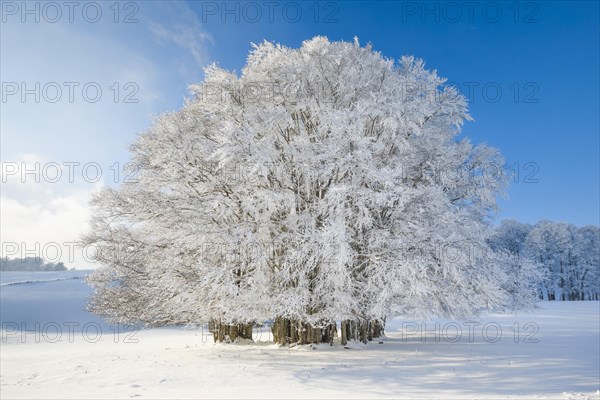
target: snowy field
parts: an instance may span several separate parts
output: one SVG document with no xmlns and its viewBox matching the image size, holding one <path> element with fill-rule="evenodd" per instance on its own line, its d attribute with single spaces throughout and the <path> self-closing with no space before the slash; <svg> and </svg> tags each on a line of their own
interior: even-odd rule
<svg viewBox="0 0 600 400">
<path fill-rule="evenodd" d="M 0 277 L 2 337 L 0 375 L 0 395 L 1 399 L 22 398 L 323 398 L 457 398 L 599 399 L 600 307 L 598 302 L 541 302 L 533 312 L 514 315 L 487 315 L 476 321 L 464 321 L 395 319 L 388 321 L 384 343 L 350 344 L 348 350 L 338 346 L 282 348 L 267 343 L 214 345 L 210 336 L 201 329 L 168 328 L 120 332 L 83 310 L 90 290 L 83 281 L 84 272 L 2 273 Z M 268 329 L 263 328 L 261 340 L 268 340 Z"/>
</svg>

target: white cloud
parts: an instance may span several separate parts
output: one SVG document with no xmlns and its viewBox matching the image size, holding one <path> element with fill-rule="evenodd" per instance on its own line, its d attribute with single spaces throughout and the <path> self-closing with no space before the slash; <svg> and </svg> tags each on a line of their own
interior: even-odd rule
<svg viewBox="0 0 600 400">
<path fill-rule="evenodd" d="M 19 258 L 35 256 L 54 262 L 63 261 L 67 267 L 74 267 L 78 269 L 94 268 L 94 265 L 85 260 L 81 249 L 75 247 L 75 243 L 86 229 L 90 214 L 88 205 L 92 190 L 88 191 L 79 191 L 68 195 L 56 196 L 46 199 L 37 198 L 29 201 L 18 201 L 3 195 L 0 199 L 0 211 L 2 218 L 0 225 L 0 234 L 2 238 L 2 257 Z"/>
<path fill-rule="evenodd" d="M 84 257 L 82 250 L 73 245 L 86 230 L 90 215 L 89 202 L 91 195 L 103 185 L 103 177 L 95 183 L 87 182 L 82 179 L 70 179 L 75 169 L 62 163 L 50 162 L 41 155 L 31 153 L 18 156 L 12 161 L 1 163 L 2 195 L 0 199 L 0 235 L 2 239 L 1 257 L 20 258 L 31 256 L 41 257 L 52 262 L 63 261 L 67 267 L 86 268 L 95 268 Z M 51 167 L 44 170 L 51 163 Z"/>
<path fill-rule="evenodd" d="M 42 90 L 45 84 L 55 82 L 63 89 L 61 100 L 52 103 L 42 92 L 40 102 L 28 94 L 23 102 L 20 93 L 2 101 L 2 114 L 0 118 L 2 168 L 1 223 L 2 257 L 14 252 L 14 248 L 6 249 L 6 245 L 19 244 L 17 258 L 27 249 L 35 249 L 36 243 L 42 253 L 45 244 L 62 243 L 64 264 L 78 268 L 94 266 L 85 262 L 78 251 L 74 260 L 69 260 L 69 248 L 63 244 L 75 242 L 86 229 L 90 211 L 88 204 L 91 195 L 102 183 L 115 185 L 114 165 L 123 166 L 128 160 L 127 147 L 136 134 L 150 126 L 150 116 L 180 107 L 187 86 L 208 61 L 206 46 L 211 40 L 189 7 L 183 3 L 145 2 L 140 4 L 137 24 L 114 24 L 108 8 L 105 19 L 94 25 L 84 21 L 52 23 L 21 23 L 17 17 L 3 24 L 0 41 L 2 82 L 25 83 L 29 90 L 39 83 Z M 82 87 L 89 82 L 98 83 L 103 94 L 97 103 L 82 98 Z M 90 163 L 101 166 L 101 177 L 97 182 L 82 169 Z M 69 101 L 69 89 L 63 82 L 77 82 L 74 101 Z M 49 164 L 58 164 L 62 177 L 57 183 L 49 180 L 57 170 Z M 174 50 L 172 44 L 176 44 L 176 63 L 165 62 Z M 135 91 L 134 103 L 126 103 L 123 97 Z M 35 180 L 35 173 L 22 176 L 24 167 L 29 171 L 38 170 L 39 179 Z M 135 87 L 124 88 L 127 82 L 135 83 Z M 74 173 L 73 180 L 69 180 L 69 171 Z"/>
</svg>

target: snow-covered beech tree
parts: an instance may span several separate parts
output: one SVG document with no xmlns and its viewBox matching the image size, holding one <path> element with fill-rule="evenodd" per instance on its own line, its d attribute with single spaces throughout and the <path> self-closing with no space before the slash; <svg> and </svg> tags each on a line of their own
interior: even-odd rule
<svg viewBox="0 0 600 400">
<path fill-rule="evenodd" d="M 529 296 L 511 287 L 512 273 L 485 242 L 491 232 L 487 222 L 506 181 L 502 173 L 490 173 L 504 164 L 497 150 L 457 138 L 464 120 L 469 119 L 465 98 L 416 58 L 406 56 L 397 63 L 358 43 L 332 42 L 318 36 L 293 49 L 267 42 L 254 46 L 240 75 L 210 65 L 201 84 L 191 86 L 192 95 L 179 111 L 160 116 L 149 130 L 141 134 L 131 148 L 133 161 L 139 170 L 137 181 L 101 191 L 94 199 L 94 219 L 83 243 L 96 246 L 100 267 L 89 279 L 95 289 L 90 309 L 117 322 L 141 321 L 150 325 L 209 322 L 217 341 L 251 337 L 251 325 L 273 320 L 272 331 L 276 343 L 331 342 L 340 331 L 342 343 L 354 339 L 365 341 L 383 334 L 386 314 L 466 316 L 485 308 L 503 308 L 528 301 Z"/>
</svg>

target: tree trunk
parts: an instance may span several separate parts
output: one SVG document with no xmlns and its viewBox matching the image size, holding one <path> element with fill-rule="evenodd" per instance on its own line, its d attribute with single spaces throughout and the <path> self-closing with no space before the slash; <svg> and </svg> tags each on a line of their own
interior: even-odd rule
<svg viewBox="0 0 600 400">
<path fill-rule="evenodd" d="M 337 335 L 337 326 L 335 322 L 328 324 L 323 327 L 316 327 L 306 322 L 279 317 L 276 317 L 271 328 L 273 336 L 273 342 L 282 345 L 296 343 L 301 345 L 306 344 L 328 343 L 332 346 L 334 340 Z"/>
<path fill-rule="evenodd" d="M 240 329 L 240 332 L 242 332 L 241 336 L 242 338 L 252 340 L 253 338 L 253 324 L 242 324 L 243 329 Z"/>
<path fill-rule="evenodd" d="M 322 342 L 323 340 L 323 333 L 321 328 L 317 328 L 313 326 L 311 326 L 312 338 L 311 342 L 314 344 L 317 344 Z"/>
<path fill-rule="evenodd" d="M 300 332 L 299 332 L 301 328 L 299 322 L 297 321 L 292 321 L 290 325 L 290 337 L 291 343 L 298 343 L 300 340 Z"/>
<path fill-rule="evenodd" d="M 286 319 L 281 317 L 276 317 L 273 323 L 272 328 L 273 339 L 274 343 L 281 344 L 281 345 L 286 344 L 287 340 L 285 325 L 286 325 Z"/>
<path fill-rule="evenodd" d="M 229 340 L 234 343 L 238 336 L 239 330 L 237 325 L 230 325 L 229 328 Z"/>
<path fill-rule="evenodd" d="M 290 320 L 286 318 L 282 318 L 280 327 L 281 331 L 282 340 L 282 344 L 289 344 L 290 342 L 290 335 L 289 330 L 290 324 Z"/>
<path fill-rule="evenodd" d="M 337 325 L 334 321 L 333 323 L 329 325 L 329 337 L 328 339 L 330 346 L 333 346 L 333 342 L 335 338 L 337 335 Z"/>
<path fill-rule="evenodd" d="M 217 334 L 218 342 L 224 342 L 229 336 L 229 325 L 219 324 L 217 326 Z"/>
<path fill-rule="evenodd" d="M 220 321 L 214 320 L 209 323 L 209 329 L 213 334 L 213 338 L 215 343 L 230 342 L 234 342 L 238 337 L 240 338 L 252 340 L 253 330 L 253 324 L 235 324 L 231 325 L 223 324 Z"/>
<path fill-rule="evenodd" d="M 372 337 L 374 338 L 378 338 L 384 335 L 385 322 L 385 318 L 381 319 L 383 320 L 373 320 L 372 323 Z"/>
<path fill-rule="evenodd" d="M 365 344 L 367 343 L 367 329 L 368 321 L 364 321 L 359 323 L 359 327 L 360 341 Z"/>
<path fill-rule="evenodd" d="M 356 322 L 354 321 L 348 321 L 348 340 L 355 340 L 357 339 L 356 330 Z"/>
<path fill-rule="evenodd" d="M 323 343 L 329 343 L 331 347 L 332 345 L 333 347 L 333 342 L 337 333 L 337 326 L 335 322 L 325 326 L 325 327 L 320 329 L 321 331 L 321 338 L 320 342 Z"/>
</svg>

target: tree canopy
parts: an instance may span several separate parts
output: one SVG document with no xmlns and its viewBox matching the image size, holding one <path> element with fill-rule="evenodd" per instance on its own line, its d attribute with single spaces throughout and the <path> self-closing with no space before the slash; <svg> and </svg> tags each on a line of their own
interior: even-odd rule
<svg viewBox="0 0 600 400">
<path fill-rule="evenodd" d="M 283 321 L 282 335 L 274 335 L 282 343 L 305 331 L 319 330 L 316 339 L 339 320 L 364 329 L 381 324 L 389 314 L 469 316 L 483 309 L 523 306 L 534 298 L 526 280 L 516 280 L 507 255 L 492 250 L 486 240 L 491 233 L 488 221 L 507 182 L 503 173 L 492 173 L 504 164 L 498 150 L 458 138 L 463 122 L 469 119 L 466 99 L 420 60 L 404 56 L 398 63 L 359 43 L 333 42 L 319 36 L 294 49 L 267 42 L 254 46 L 240 75 L 212 65 L 206 69 L 204 82 L 190 87 L 191 96 L 180 110 L 162 115 L 131 145 L 132 161 L 140 169 L 136 181 L 104 189 L 93 199 L 94 217 L 83 243 L 96 246 L 96 259 L 103 265 L 89 278 L 95 289 L 91 309 L 118 322 L 142 322 L 152 325 L 216 321 L 220 325 L 235 326 L 272 320 Z"/>
</svg>

